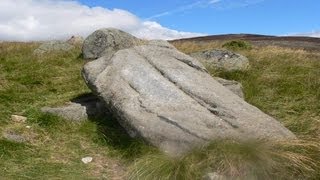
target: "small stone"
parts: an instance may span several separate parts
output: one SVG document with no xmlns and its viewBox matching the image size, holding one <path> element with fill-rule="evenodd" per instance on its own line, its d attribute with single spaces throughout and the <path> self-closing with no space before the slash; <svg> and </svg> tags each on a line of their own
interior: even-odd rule
<svg viewBox="0 0 320 180">
<path fill-rule="evenodd" d="M 30 126 L 26 126 L 27 129 L 30 129 L 32 127 Z"/>
<path fill-rule="evenodd" d="M 84 157 L 83 159 L 82 157 L 82 161 L 84 164 L 88 164 L 88 163 L 92 162 L 93 158 L 91 157 Z"/>
<path fill-rule="evenodd" d="M 217 173 L 209 173 L 203 177 L 203 180 L 226 180 L 228 179 L 224 176 Z"/>
<path fill-rule="evenodd" d="M 8 131 L 10 132 L 5 132 L 3 133 L 3 137 L 8 140 L 11 141 L 15 142 L 20 143 L 26 142 L 27 140 L 25 137 L 14 132 Z"/>
<path fill-rule="evenodd" d="M 92 95 L 89 95 L 85 96 L 74 99 L 66 105 L 58 107 L 45 107 L 41 108 L 41 112 L 48 113 L 59 116 L 68 120 L 75 122 L 81 122 L 88 119 L 92 117 L 96 117 L 104 113 L 105 111 L 104 105 L 102 103 L 96 96 Z"/>
<path fill-rule="evenodd" d="M 17 115 L 12 115 L 11 118 L 12 121 L 18 123 L 25 123 L 27 119 L 26 117 Z"/>
</svg>

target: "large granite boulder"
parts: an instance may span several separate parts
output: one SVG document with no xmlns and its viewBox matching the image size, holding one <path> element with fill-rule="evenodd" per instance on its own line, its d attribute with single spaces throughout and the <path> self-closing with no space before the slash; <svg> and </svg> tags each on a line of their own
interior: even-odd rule
<svg viewBox="0 0 320 180">
<path fill-rule="evenodd" d="M 74 48 L 74 46 L 67 43 L 68 42 L 60 41 L 47 41 L 49 42 L 45 42 L 42 44 L 36 49 L 35 49 L 33 53 L 36 55 L 41 55 L 47 53 L 61 51 L 59 52 L 64 52 L 69 51 Z"/>
<path fill-rule="evenodd" d="M 92 95 L 88 95 L 88 96 L 81 97 L 74 99 L 62 106 L 56 107 L 45 107 L 41 108 L 41 111 L 45 113 L 49 113 L 54 115 L 59 116 L 67 120 L 75 122 L 81 122 L 91 118 L 95 118 L 104 115 L 108 114 L 110 112 L 106 112 L 106 110 L 102 102 L 96 96 Z M 244 96 L 241 83 L 240 83 L 236 81 L 223 79 L 218 77 L 214 77 L 217 81 L 225 87 L 230 90 L 237 95 L 242 98 L 244 98 Z M 18 120 L 13 120 L 16 122 L 21 122 Z M 17 119 L 18 116 L 14 118 Z M 16 115 L 12 115 L 12 117 L 14 116 Z M 22 118 L 24 117 L 19 117 Z"/>
<path fill-rule="evenodd" d="M 217 49 L 215 50 L 208 50 L 194 53 L 190 54 L 190 56 L 198 60 L 204 64 L 212 68 L 216 68 L 225 70 L 226 71 L 231 71 L 238 70 L 242 71 L 243 70 L 247 70 L 249 67 L 249 61 L 245 56 L 226 50 L 221 50 Z"/>
<path fill-rule="evenodd" d="M 133 36 L 120 30 L 111 28 L 107 28 L 105 29 L 101 29 L 96 31 L 87 37 L 84 41 L 82 50 L 84 59 L 95 59 L 104 56 L 108 56 L 111 54 L 113 54 L 119 50 L 122 49 L 133 47 L 135 45 L 139 44 L 140 40 Z"/>
<path fill-rule="evenodd" d="M 124 49 L 87 63 L 84 67 L 83 74 L 86 82 L 96 95 L 100 97 L 107 107 L 117 118 L 120 123 L 132 137 L 139 137 L 159 148 L 170 155 L 175 156 L 181 155 L 196 146 L 203 145 L 212 140 L 224 138 L 231 138 L 239 140 L 258 139 L 281 140 L 295 138 L 293 134 L 273 118 L 267 115 L 255 107 L 249 104 L 211 77 L 201 63 L 187 55 L 180 52 L 167 42 L 161 41 L 152 41 L 147 44 Z"/>
</svg>

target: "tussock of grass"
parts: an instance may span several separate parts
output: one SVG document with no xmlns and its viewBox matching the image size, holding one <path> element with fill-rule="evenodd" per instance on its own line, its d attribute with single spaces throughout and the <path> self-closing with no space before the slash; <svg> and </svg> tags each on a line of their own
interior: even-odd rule
<svg viewBox="0 0 320 180">
<path fill-rule="evenodd" d="M 193 169 L 192 165 L 187 161 L 183 159 L 175 159 L 167 156 L 163 154 L 157 153 L 159 154 L 151 154 L 144 156 L 137 160 L 134 164 L 129 170 L 129 174 L 127 175 L 128 179 L 133 179 L 131 180 L 140 179 L 148 180 L 159 179 L 163 180 L 184 179 L 193 179 L 198 176 L 200 172 Z"/>
<path fill-rule="evenodd" d="M 148 155 L 136 161 L 130 170 L 129 179 L 156 179 L 165 179 L 169 180 L 176 179 L 201 179 L 204 174 L 211 172 L 215 172 L 226 177 L 228 179 L 293 179 L 318 177 L 320 168 L 320 164 L 318 160 L 313 158 L 320 153 L 320 144 L 313 141 L 304 141 L 298 140 L 286 142 L 277 142 L 257 141 L 241 142 L 228 140 L 215 141 L 208 145 L 194 151 L 181 158 L 176 159 L 170 158 L 161 154 L 154 154 Z"/>
<path fill-rule="evenodd" d="M 233 41 L 229 41 L 223 44 L 222 47 L 225 48 L 232 50 L 248 50 L 252 49 L 252 45 L 248 42 L 240 40 L 231 40 Z"/>
<path fill-rule="evenodd" d="M 197 42 L 185 41 L 187 42 L 181 41 L 176 41 L 171 43 L 179 50 L 187 54 L 193 53 L 194 52 L 208 50 L 218 48 L 222 46 L 223 42 Z"/>
</svg>

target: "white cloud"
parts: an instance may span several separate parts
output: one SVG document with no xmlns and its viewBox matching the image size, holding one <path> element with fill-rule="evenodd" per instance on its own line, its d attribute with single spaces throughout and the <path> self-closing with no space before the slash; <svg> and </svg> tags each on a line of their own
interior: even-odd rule
<svg viewBox="0 0 320 180">
<path fill-rule="evenodd" d="M 191 10 L 197 8 L 206 8 L 214 5 L 219 3 L 223 1 L 224 0 L 199 0 L 188 4 L 184 4 L 184 5 L 176 7 L 176 8 L 163 12 L 153 15 L 147 19 L 154 19 L 165 16 L 169 16 L 175 14 L 187 11 L 187 10 Z"/>
<path fill-rule="evenodd" d="M 152 38 L 169 39 L 173 39 L 186 37 L 199 36 L 204 34 L 177 31 L 161 26 L 159 23 L 151 21 L 144 21 L 130 12 L 119 9 L 114 9 L 112 10 L 100 7 L 90 7 L 81 4 L 75 1 L 65 0 L 0 0 L 0 40 L 28 41 L 33 40 L 65 39 L 73 35 L 87 36 L 95 30 L 100 28 L 111 27 L 118 28 L 133 34 L 141 38 L 154 39 Z"/>
<path fill-rule="evenodd" d="M 298 36 L 302 36 L 315 37 L 320 38 L 320 31 L 313 31 L 309 33 L 305 33 L 295 34 L 294 35 Z"/>
<path fill-rule="evenodd" d="M 178 39 L 182 38 L 199 36 L 203 36 L 206 34 L 195 33 L 187 32 L 183 32 L 166 28 L 155 22 L 149 21 L 145 21 L 147 22 L 143 22 L 143 27 L 145 27 L 145 28 L 137 30 L 134 32 L 132 33 L 140 37 L 144 37 L 147 39 Z"/>
<path fill-rule="evenodd" d="M 308 35 L 312 37 L 316 37 L 320 38 L 320 32 L 315 32 L 310 34 Z"/>
<path fill-rule="evenodd" d="M 184 11 L 200 7 L 201 6 L 205 5 L 209 2 L 201 0 L 203 1 L 198 1 L 188 4 L 183 5 L 175 8 L 175 9 L 170 10 L 160 13 L 154 15 L 148 18 L 149 19 L 153 19 L 161 17 L 166 16 L 172 15 L 177 13 L 184 12 Z"/>
<path fill-rule="evenodd" d="M 233 9 L 246 7 L 252 5 L 258 4 L 263 2 L 267 0 L 199 0 L 191 3 L 182 5 L 170 10 L 165 11 L 151 16 L 147 19 L 154 19 L 165 16 L 168 16 L 184 12 L 189 10 L 201 8 L 212 8 L 220 10 L 228 10 Z"/>
</svg>

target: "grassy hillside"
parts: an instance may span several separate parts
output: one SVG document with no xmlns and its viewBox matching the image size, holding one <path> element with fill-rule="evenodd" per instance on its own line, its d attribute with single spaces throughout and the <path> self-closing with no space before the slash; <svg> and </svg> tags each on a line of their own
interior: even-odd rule
<svg viewBox="0 0 320 180">
<path fill-rule="evenodd" d="M 252 142 L 238 143 L 231 140 L 214 142 L 209 146 L 198 149 L 186 156 L 179 159 L 172 159 L 140 141 L 129 138 L 118 124 L 111 116 L 94 119 L 78 124 L 50 115 L 41 113 L 39 109 L 44 106 L 54 106 L 63 104 L 71 99 L 90 92 L 81 78 L 80 70 L 84 63 L 81 57 L 80 48 L 66 53 L 53 53 L 38 57 L 31 53 L 40 44 L 34 43 L 0 43 L 0 180 L 1 179 L 120 179 L 125 177 L 132 179 L 201 179 L 202 173 L 214 171 L 231 176 L 243 178 L 260 179 L 293 179 L 297 178 L 306 179 L 320 179 L 320 153 L 319 149 L 320 123 L 320 53 L 274 47 L 261 47 L 237 51 L 250 59 L 251 67 L 249 71 L 228 73 L 215 69 L 208 69 L 212 75 L 236 80 L 242 83 L 244 87 L 246 100 L 271 115 L 275 117 L 298 136 L 300 140 L 289 142 Z M 178 42 L 173 44 L 183 52 L 188 53 L 200 50 L 223 47 L 221 43 L 211 43 L 197 44 L 190 42 Z M 17 143 L 7 140 L 1 136 L 9 132 L 22 135 L 27 139 L 25 143 Z M 26 123 L 14 123 L 9 119 L 12 114 L 24 115 L 29 118 Z M 93 163 L 83 164 L 80 159 L 87 156 L 93 157 Z"/>
<path fill-rule="evenodd" d="M 319 51 L 320 49 L 320 38 L 309 37 L 303 36 L 271 36 L 267 35 L 249 34 L 224 34 L 222 35 L 215 35 L 199 37 L 190 38 L 175 40 L 172 42 L 181 42 L 185 43 L 192 42 L 196 42 L 199 44 L 207 43 L 210 44 L 213 42 L 220 42 L 236 40 L 240 40 L 248 42 L 254 45 L 259 47 L 270 46 L 270 45 L 296 49 L 302 49 L 312 51 Z"/>
<path fill-rule="evenodd" d="M 26 43 L 6 43 L 0 45 L 0 132 L 1 136 L 5 132 L 13 132 L 24 135 L 29 140 L 25 143 L 13 143 L 1 137 L 0 142 L 0 179 L 95 179 L 120 177 L 124 175 L 124 170 L 127 157 L 126 153 L 128 148 L 134 144 L 139 142 L 131 140 L 110 117 L 103 118 L 99 121 L 93 120 L 80 124 L 69 122 L 57 117 L 41 113 L 39 109 L 44 106 L 51 106 L 60 105 L 82 94 L 90 92 L 81 77 L 80 70 L 84 63 L 80 55 L 80 48 L 67 53 L 54 53 L 45 55 L 41 57 L 33 56 L 32 52 L 39 44 Z M 27 116 L 28 120 L 26 124 L 14 123 L 10 121 L 11 114 L 17 114 Z M 88 165 L 84 165 L 81 161 L 81 157 L 92 156 L 94 161 Z M 138 147 L 136 153 L 132 150 L 130 157 L 139 153 Z M 27 125 L 32 127 L 29 129 L 26 128 Z"/>
</svg>

